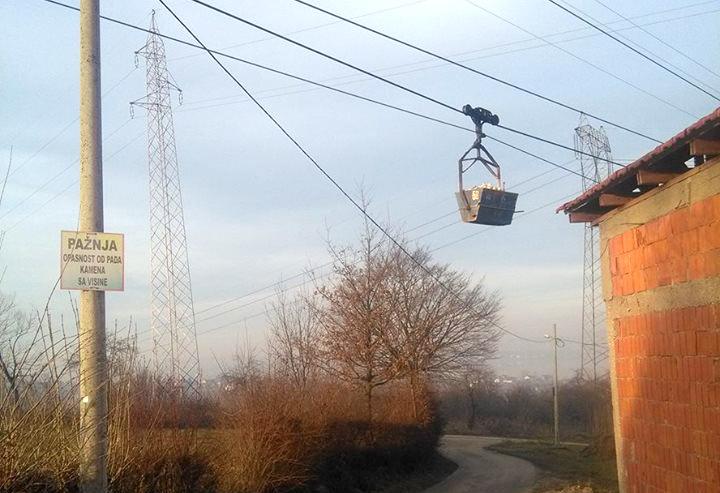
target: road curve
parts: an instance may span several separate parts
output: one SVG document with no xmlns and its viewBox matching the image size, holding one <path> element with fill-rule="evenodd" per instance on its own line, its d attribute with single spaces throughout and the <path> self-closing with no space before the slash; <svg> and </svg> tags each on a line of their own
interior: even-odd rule
<svg viewBox="0 0 720 493">
<path fill-rule="evenodd" d="M 456 471 L 441 482 L 428 489 L 423 493 L 525 493 L 530 491 L 536 477 L 536 471 L 533 465 L 524 460 L 488 451 L 484 447 L 503 441 L 500 439 L 469 436 L 445 435 L 442 440 L 440 451 L 444 456 L 456 463 L 458 467 Z"/>
</svg>

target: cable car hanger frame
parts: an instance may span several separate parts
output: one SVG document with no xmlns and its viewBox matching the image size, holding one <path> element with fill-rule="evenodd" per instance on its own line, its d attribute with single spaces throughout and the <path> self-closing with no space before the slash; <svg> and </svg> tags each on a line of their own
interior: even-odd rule
<svg viewBox="0 0 720 493">
<path fill-rule="evenodd" d="M 471 118 L 475 126 L 476 137 L 474 142 L 458 160 L 458 190 L 456 196 L 462 221 L 470 223 L 488 225 L 507 225 L 511 223 L 514 214 L 518 194 L 505 191 L 500 166 L 493 156 L 482 143 L 482 139 L 486 136 L 483 132 L 483 124 L 498 125 L 500 121 L 499 116 L 484 108 L 472 106 L 468 104 L 462 107 L 462 112 Z M 485 184 L 466 190 L 463 185 L 463 175 L 479 162 L 481 163 L 497 182 L 497 186 Z M 476 155 L 470 156 L 474 150 Z"/>
</svg>

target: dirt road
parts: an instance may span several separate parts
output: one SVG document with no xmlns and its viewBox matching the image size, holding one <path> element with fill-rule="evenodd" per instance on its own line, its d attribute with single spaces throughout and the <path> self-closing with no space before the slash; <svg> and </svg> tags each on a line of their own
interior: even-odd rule
<svg viewBox="0 0 720 493">
<path fill-rule="evenodd" d="M 450 435 L 443 437 L 440 452 L 459 466 L 457 470 L 442 482 L 426 490 L 425 493 L 524 493 L 529 491 L 535 480 L 536 471 L 533 465 L 524 460 L 494 453 L 483 448 L 501 440 L 491 438 Z"/>
</svg>

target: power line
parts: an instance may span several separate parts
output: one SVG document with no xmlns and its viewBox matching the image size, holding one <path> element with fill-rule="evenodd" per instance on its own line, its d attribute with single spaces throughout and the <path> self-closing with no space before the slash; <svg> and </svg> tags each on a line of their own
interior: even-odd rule
<svg viewBox="0 0 720 493">
<path fill-rule="evenodd" d="M 301 78 L 302 80 L 312 84 L 319 85 L 328 89 L 337 91 L 350 96 L 354 97 L 399 111 L 436 122 L 454 127 L 469 132 L 474 132 L 474 130 L 442 120 L 434 118 L 396 106 L 387 104 L 382 102 L 361 96 L 345 91 L 338 90 L 335 88 L 316 83 L 308 79 Z M 563 170 L 582 177 L 584 176 L 578 172 L 563 165 L 559 165 L 542 157 L 518 147 L 488 135 L 489 139 L 494 140 L 517 151 L 525 154 Z M 294 75 L 272 69 L 268 67 L 259 66 L 271 71 L 278 72 L 290 77 L 295 77 Z M 429 222 L 434 222 L 456 212 L 458 212 L 455 210 L 446 214 L 435 220 Z M 41 189 L 60 176 L 58 174 L 43 185 Z M 39 190 L 37 190 L 23 200 L 23 204 L 26 201 Z M 43 207 L 53 200 L 51 199 L 43 204 L 40 208 Z M 418 229 L 428 224 L 423 224 L 413 229 Z M 70 168 L 72 164 L 60 173 L 60 174 Z M 241 60 L 254 65 L 258 65 L 251 62 Z M 203 49 L 196 45 L 191 45 L 201 49 Z M 62 194 L 62 192 L 56 195 L 54 198 Z M 17 223 L 10 227 L 16 227 Z M 432 234 L 438 230 L 436 230 L 428 234 Z M 227 55 L 231 58 L 237 58 Z M 141 28 L 144 32 L 146 30 Z"/>
<path fill-rule="evenodd" d="M 226 314 L 246 307 L 262 301 L 275 297 L 277 293 L 272 293 L 265 296 L 255 300 L 227 309 L 217 313 L 212 314 L 198 320 L 198 322 L 202 322 L 213 319 Z M 288 291 L 296 288 L 305 286 L 309 280 L 305 280 L 301 282 L 287 288 L 282 291 Z M 330 272 L 320 276 L 316 279 L 321 279 L 330 275 Z"/>
<path fill-rule="evenodd" d="M 401 111 L 433 121 L 455 127 L 460 128 L 464 128 L 457 125 L 396 107 L 392 105 L 341 90 L 335 87 L 329 86 L 268 67 L 237 57 L 220 52 L 216 50 L 211 50 L 216 54 L 248 64 L 252 66 L 293 78 L 297 80 L 353 97 Z M 102 19 L 126 27 L 148 33 L 147 29 L 122 21 L 105 16 L 101 16 Z M 170 36 L 162 35 L 163 38 L 182 44 L 196 48 L 201 48 L 192 43 Z M 49 3 L 66 8 L 77 11 L 80 9 L 55 0 L 42 0 Z M 668 9 L 645 15 L 633 17 L 637 18 L 679 10 L 679 8 L 674 9 Z M 698 6 L 713 2 L 717 0 L 711 0 L 693 4 L 687 7 Z M 563 34 L 580 31 L 582 29 L 575 29 L 556 34 Z M 704 14 L 708 12 L 702 12 L 698 14 L 693 14 L 679 18 L 680 19 Z M 650 24 L 664 22 L 676 19 L 674 19 L 656 21 Z M 426 68 L 416 69 L 417 70 L 423 70 Z"/>
<path fill-rule="evenodd" d="M 458 239 L 448 242 L 432 249 L 429 253 L 433 253 L 439 250 L 456 244 L 466 240 L 481 235 L 494 227 L 488 226 Z M 531 210 L 517 215 L 518 218 L 523 217 L 555 204 L 560 201 L 576 196 L 582 192 L 576 192 L 546 203 Z"/>
<path fill-rule="evenodd" d="M 448 287 L 425 265 L 416 258 L 399 242 L 372 216 L 367 212 L 365 208 L 352 197 L 304 148 L 283 126 L 245 87 L 203 43 L 195 34 L 177 15 L 166 3 L 165 0 L 158 0 L 194 39 L 199 44 L 203 47 L 220 68 L 252 99 L 255 104 L 273 123 L 286 137 L 346 199 L 406 256 L 440 286 L 459 301 L 464 302 L 461 296 Z M 503 332 L 520 339 L 532 342 L 541 342 L 521 336 L 503 327 L 496 322 L 489 320 L 492 325 Z"/>
<path fill-rule="evenodd" d="M 527 152 L 523 150 L 513 146 L 516 149 L 522 152 Z M 208 52 L 211 51 L 204 47 L 201 48 Z M 573 172 L 574 172 L 573 170 L 569 170 L 567 171 Z M 51 3 L 58 3 L 56 2 L 52 2 L 51 0 Z M 467 129 L 464 130 L 468 130 L 472 131 L 473 130 Z M 418 114 L 418 115 L 415 116 L 423 116 Z M 567 170 L 567 168 L 562 168 L 565 169 Z M 186 42 L 185 44 L 187 44 Z M 216 60 L 217 62 L 217 59 Z M 257 104 L 257 101 L 256 102 Z"/>
<path fill-rule="evenodd" d="M 650 62 L 678 78 L 709 96 L 719 102 L 720 98 L 701 87 L 683 76 L 670 68 L 644 53 L 590 21 L 585 18 L 581 15 L 560 4 L 554 0 L 547 0 L 551 3 L 581 21 L 602 33 Z"/>
<path fill-rule="evenodd" d="M 302 277 L 310 273 L 328 266 L 332 265 L 332 262 L 328 262 L 312 269 L 298 273 L 280 281 L 275 282 L 239 296 L 234 297 L 230 299 L 210 306 L 201 310 L 196 311 L 196 314 L 201 314 L 232 303 L 241 299 L 249 297 L 256 294 L 259 294 L 267 290 L 281 285 L 288 281 Z"/>
<path fill-rule="evenodd" d="M 640 30 L 676 53 L 682 56 L 713 75 L 720 78 L 720 74 L 710 68 L 684 52 L 675 47 L 650 31 L 639 25 L 629 18 L 600 0 L 594 0 L 594 1 L 621 18 L 623 20 L 629 23 L 634 27 Z M 715 88 L 703 82 L 705 86 L 717 91 Z M 682 71 L 687 75 L 687 72 Z M 699 80 L 696 77 L 695 80 Z"/>
<path fill-rule="evenodd" d="M 416 0 L 411 2 L 368 12 L 358 15 L 352 18 L 363 18 L 412 6 L 429 1 L 427 0 Z M 308 27 L 292 31 L 286 34 L 299 34 L 308 32 L 339 24 L 341 21 L 335 21 Z M 262 38 L 248 41 L 224 47 L 221 49 L 225 50 L 237 48 L 270 40 L 275 40 L 274 35 Z M 196 54 L 183 56 L 167 59 L 171 61 L 183 59 L 199 56 L 202 54 L 200 53 Z"/>
<path fill-rule="evenodd" d="M 360 72 L 405 91 L 456 112 L 464 114 L 461 110 L 439 100 L 402 85 L 345 61 L 304 44 L 219 8 L 206 3 L 201 0 L 190 0 L 250 26 L 276 36 L 286 41 Z M 314 6 L 302 0 L 294 0 L 297 2 L 316 9 L 347 22 L 428 54 L 453 64 L 475 71 L 475 70 L 446 58 L 379 32 L 350 20 Z M 568 146 L 509 127 L 502 125 L 497 125 L 499 128 L 577 153 L 576 150 Z M 624 165 L 596 156 L 592 157 L 607 161 L 620 167 Z M 575 110 L 593 118 L 598 118 L 579 110 Z M 618 126 L 612 123 L 602 120 L 609 124 Z"/>
<path fill-rule="evenodd" d="M 567 104 L 543 95 L 535 91 L 530 90 L 504 80 L 473 68 L 413 44 L 399 39 L 322 8 L 302 0 L 295 0 L 296 2 L 318 11 L 395 42 L 443 61 L 450 64 L 464 69 L 525 93 L 578 113 L 581 113 L 607 124 L 626 131 L 655 142 L 661 143 L 659 140 L 619 124 L 613 122 Z M 250 25 L 253 24 L 238 17 L 221 10 L 206 3 L 201 0 L 190 0 L 237 19 Z M 284 38 L 297 45 L 297 42 Z"/>
<path fill-rule="evenodd" d="M 13 153 L 13 145 L 10 146 L 8 164 L 0 193 L 0 204 L 1 206 L 4 197 L 8 178 L 12 167 Z"/>
<path fill-rule="evenodd" d="M 203 310 L 201 312 L 209 311 L 217 307 L 223 306 L 246 297 L 261 293 L 269 288 L 282 287 L 284 283 L 290 280 L 305 276 L 326 267 L 330 266 L 334 263 L 331 261 L 309 270 L 294 275 L 285 279 L 273 283 L 227 301 L 219 303 Z M 269 309 L 264 310 L 208 329 L 198 331 L 198 335 L 202 335 L 229 327 L 244 323 L 252 319 L 269 314 Z M 564 196 L 559 198 L 519 215 L 520 218 L 534 213 L 553 205 L 569 196 Z M 270 299 L 278 294 L 274 293 L 246 303 L 237 308 L 245 308 L 256 303 Z M 450 244 L 455 244 L 483 233 L 490 231 L 493 227 L 487 227 L 474 234 L 459 239 Z M 305 285 L 307 281 L 301 283 L 284 289 L 280 289 L 280 292 L 286 293 L 291 289 Z M 446 244 L 432 250 L 431 252 L 435 251 L 450 245 Z M 318 278 L 326 277 L 332 273 L 327 273 Z M 541 340 L 531 340 L 531 342 L 546 342 Z M 416 241 L 420 237 L 416 237 L 411 241 Z M 147 330 L 141 333 L 146 333 L 150 331 Z M 552 183 L 548 181 L 545 185 Z M 577 195 L 578 192 L 570 196 Z M 451 212 L 456 214 L 456 210 Z M 297 303 L 297 300 L 291 303 Z M 227 311 L 235 311 L 232 309 Z"/>
<path fill-rule="evenodd" d="M 391 104 L 343 90 L 283 71 L 262 65 L 254 62 L 200 46 L 196 44 L 170 36 L 157 33 L 160 37 L 180 43 L 184 45 L 204 50 L 212 54 L 234 60 L 265 70 L 339 93 L 348 96 L 431 121 L 448 126 L 474 133 L 474 129 L 472 129 Z M 509 127 L 501 126 L 505 130 L 567 150 L 575 152 L 571 147 Z M 147 29 L 101 15 L 101 19 L 140 31 L 150 33 Z M 54 0 L 43 0 L 43 1 L 77 11 L 77 8 Z M 439 102 L 442 106 L 462 114 L 461 111 L 445 103 Z M 390 82 L 395 86 L 416 94 L 420 94 L 415 91 L 398 84 Z M 544 162 L 556 166 L 556 164 L 543 158 L 539 158 Z M 534 157 L 534 155 L 519 148 L 513 147 L 518 150 Z M 437 101 L 429 96 L 421 96 L 432 101 Z M 617 167 L 623 167 L 621 163 L 613 162 Z M 370 75 L 375 78 L 380 76 Z M 379 79 L 385 81 L 384 77 Z"/>
<path fill-rule="evenodd" d="M 231 303 L 240 299 L 245 298 L 281 284 L 286 281 L 291 280 L 304 275 L 304 273 L 300 273 L 282 281 L 230 299 L 216 305 L 211 306 L 197 312 L 198 314 L 206 312 Z M 77 183 L 77 179 L 34 210 L 29 214 L 10 226 L 7 230 L 13 229 L 63 194 Z M 414 231 L 458 212 L 455 209 L 437 218 L 419 225 L 407 231 L 409 232 Z M 144 134 L 140 133 L 110 156 L 107 158 L 110 159 L 130 145 L 133 142 Z M 518 186 L 543 175 L 547 174 L 551 170 L 548 170 L 516 184 L 512 186 Z M 506 143 L 498 141 L 514 149 L 542 160 L 545 159 Z M 52 178 L 40 188 L 40 190 L 56 179 L 63 173 L 72 166 L 73 162 L 60 173 Z M 564 166 L 556 166 L 570 173 L 577 174 L 577 172 Z M 331 265 L 331 263 L 327 263 L 309 271 L 312 272 Z M 523 193 L 529 193 L 548 184 L 545 184 Z M 428 236 L 439 231 L 435 230 L 422 236 Z M 119 130 L 122 126 L 106 137 L 109 138 Z M 29 195 L 23 202 L 27 201 L 30 197 Z M 470 128 L 465 130 L 472 131 Z M 31 195 L 35 194 L 38 190 Z"/>
<path fill-rule="evenodd" d="M 697 119 L 699 117 L 691 113 L 685 109 L 639 86 L 592 62 L 586 58 L 580 56 L 567 49 L 564 48 L 556 43 L 538 35 L 516 23 L 470 0 L 465 0 L 466 3 L 481 11 L 506 23 L 544 43 L 589 66 L 609 76 L 642 93 L 668 106 L 689 116 Z"/>
<path fill-rule="evenodd" d="M 399 89 L 405 91 L 457 113 L 463 114 L 463 111 L 451 105 L 402 85 L 360 67 L 331 55 L 264 27 L 258 24 L 207 3 L 200 0 L 190 0 L 209 9 L 222 14 L 242 23 L 264 32 L 323 57 L 356 71 L 360 72 Z"/>
<path fill-rule="evenodd" d="M 201 335 L 230 327 L 247 322 L 249 320 L 265 315 L 269 315 L 269 309 L 252 314 L 248 316 L 213 327 L 209 329 L 198 331 L 198 335 Z M 431 250 L 433 252 L 446 247 L 490 231 L 493 227 L 487 227 L 477 232 Z M 526 216 L 553 205 L 562 200 L 568 197 L 577 195 L 578 191 L 574 194 L 556 199 L 517 216 Z M 547 341 L 543 340 L 538 340 L 517 336 L 519 339 L 534 343 L 543 343 Z M 269 298 L 276 295 L 274 294 L 245 304 L 244 307 Z M 267 286 L 265 289 L 282 285 L 284 281 L 280 281 Z M 332 265 L 332 261 L 309 271 L 307 272 L 312 272 L 326 266 Z M 305 273 L 300 273 L 285 280 L 296 278 L 307 274 Z M 261 292 L 262 289 L 247 294 L 247 296 Z M 284 292 L 293 288 L 288 288 L 281 291 Z M 293 304 L 299 301 L 297 299 Z M 418 239 L 416 237 L 413 241 Z"/>
<path fill-rule="evenodd" d="M 9 231 L 13 229 L 36 214 L 46 206 L 61 196 L 73 187 L 78 184 L 79 180 L 76 179 L 39 206 L 34 209 L 28 214 L 17 221 L 5 229 L 5 231 Z M 145 134 L 144 132 L 137 135 L 114 152 L 108 156 L 104 158 L 105 163 L 109 161 Z M 29 196 L 24 199 L 23 203 L 26 201 L 38 191 L 44 188 L 51 182 L 55 180 L 76 163 L 76 160 L 44 184 Z"/>
<path fill-rule="evenodd" d="M 633 40 L 629 36 L 619 33 L 618 32 L 618 37 L 622 38 L 635 47 L 643 51 L 649 56 L 653 57 L 657 60 L 674 69 L 685 76 L 708 89 L 718 94 L 718 89 L 705 82 L 693 74 L 685 70 L 668 59 Z M 570 4 L 569 2 L 565 2 L 567 5 L 572 7 L 578 14 L 582 15 L 601 26 L 607 29 L 607 24 L 601 21 L 579 8 Z M 621 20 L 624 20 L 620 14 L 610 9 L 607 5 L 603 5 L 604 7 L 621 16 Z M 632 23 L 628 18 L 626 21 Z M 613 32 L 609 28 L 608 31 Z"/>
<path fill-rule="evenodd" d="M 2 220 L 25 203 L 31 198 L 61 176 L 79 162 L 79 158 L 71 162 L 52 177 L 36 188 L 29 194 L 19 202 L 15 204 L 1 215 L 0 216 L 0 220 Z M 109 139 L 127 125 L 131 120 L 130 118 L 109 134 L 103 138 L 103 142 Z"/>
<path fill-rule="evenodd" d="M 11 176 L 13 175 L 36 157 L 63 134 L 72 126 L 80 120 L 78 116 L 67 124 L 44 144 L 12 171 Z M 131 75 L 134 71 L 133 69 L 125 75 L 109 88 L 102 93 L 102 98 L 104 98 L 115 89 Z"/>
<path fill-rule="evenodd" d="M 426 66 L 418 67 L 403 71 L 390 72 L 387 76 L 395 76 L 435 69 L 447 65 L 445 62 L 427 65 L 429 59 L 419 61 L 393 65 L 375 69 L 375 72 L 382 73 L 396 68 L 409 67 L 426 64 Z M 547 44 L 547 41 L 542 44 L 502 51 L 476 57 L 457 59 L 462 62 L 472 61 L 541 48 Z M 362 77 L 358 78 L 357 74 L 351 74 L 321 79 L 321 82 L 329 82 L 342 81 L 333 86 L 353 84 L 373 79 L 369 77 Z M 465 51 L 453 54 L 452 56 L 469 54 L 486 51 L 496 48 L 526 43 L 532 39 L 525 39 L 518 41 L 502 43 L 476 50 Z M 684 16 L 660 20 L 644 24 L 646 26 L 680 20 L 699 15 L 720 12 L 720 10 L 712 10 Z M 186 106 L 200 104 L 204 102 L 217 101 L 237 98 L 237 95 L 211 98 L 185 103 Z M 554 44 L 565 43 L 602 35 L 593 31 L 589 34 L 560 40 Z M 548 34 L 545 38 L 560 36 L 566 34 L 590 30 L 590 28 L 584 27 L 582 28 Z M 257 91 L 256 94 L 286 89 L 294 89 L 305 86 L 299 84 L 271 89 Z M 277 94 L 272 97 L 290 94 L 298 94 L 312 91 L 315 89 L 303 89 L 295 91 Z M 612 33 L 635 28 L 631 26 L 612 30 Z M 240 103 L 248 100 L 238 100 L 228 104 Z M 656 14 L 648 14 L 632 18 L 640 18 Z M 210 108 L 216 105 L 208 105 L 201 108 Z M 608 23 L 624 22 L 621 20 L 616 20 Z M 656 13 L 662 13 L 667 11 L 659 11 Z M 710 0 L 716 3 L 717 0 Z"/>
<path fill-rule="evenodd" d="M 587 27 L 582 27 L 551 33 L 543 37 L 555 37 L 587 31 L 591 31 L 591 33 L 557 41 L 558 43 L 562 43 L 581 40 L 602 35 Z M 691 8 L 712 3 L 717 3 L 719 0 L 705 0 L 705 1 L 674 8 L 650 12 L 627 18 L 630 20 L 640 19 L 672 12 L 680 10 L 685 11 Z M 638 27 L 643 27 L 692 18 L 692 17 L 703 16 L 720 11 L 717 9 L 713 10 L 708 10 L 680 16 L 650 21 L 643 24 L 638 24 Z M 474 50 L 458 53 L 455 55 L 462 55 L 484 51 L 495 48 L 510 46 L 526 43 L 532 39 L 524 39 L 494 45 L 478 50 Z M 610 32 L 618 32 L 635 29 L 633 26 L 610 29 Z M 509 51 L 500 54 L 529 50 L 540 47 L 541 45 Z M 612 24 L 622 22 L 621 20 L 613 20 L 605 24 Z M 471 58 L 460 61 L 466 61 L 475 60 L 478 58 Z"/>
<path fill-rule="evenodd" d="M 576 175 L 582 178 L 585 178 L 583 174 L 579 172 L 565 166 L 554 163 L 546 159 L 531 152 L 525 150 L 519 147 L 492 136 L 486 134 L 486 138 L 487 138 L 508 147 L 530 156 L 539 160 L 547 163 Z"/>
<path fill-rule="evenodd" d="M 530 134 L 526 132 L 499 124 L 498 123 L 497 127 L 511 132 L 520 135 L 545 143 L 567 150 L 571 150 L 578 154 L 590 157 L 621 167 L 625 167 L 627 165 L 622 164 L 601 156 L 596 156 L 583 151 L 575 151 L 572 147 L 540 137 Z"/>
<path fill-rule="evenodd" d="M 269 289 L 279 287 L 283 285 L 288 281 L 303 277 L 307 275 L 330 266 L 334 263 L 330 261 L 308 270 L 293 275 L 289 277 L 254 290 L 249 292 L 210 306 L 196 312 L 196 314 L 199 314 L 214 310 L 221 307 L 263 292 Z M 410 233 L 447 217 L 453 214 L 457 214 L 457 207 L 451 211 L 433 219 L 420 224 L 404 232 Z M 553 183 L 569 175 L 564 175 L 522 193 L 528 194 Z M 514 185 L 518 186 L 548 173 L 548 171 L 541 173 Z M 240 307 L 245 307 L 256 302 L 270 298 L 272 295 L 244 304 Z M 440 230 L 434 230 L 427 234 L 412 239 L 412 241 L 416 241 L 421 238 L 438 232 Z M 304 282 L 299 284 L 295 287 L 306 284 Z M 234 311 L 238 307 L 227 311 Z M 320 278 L 325 277 L 327 274 L 320 276 Z M 199 320 L 201 323 L 205 318 Z M 214 316 L 206 318 L 215 318 Z"/>
</svg>

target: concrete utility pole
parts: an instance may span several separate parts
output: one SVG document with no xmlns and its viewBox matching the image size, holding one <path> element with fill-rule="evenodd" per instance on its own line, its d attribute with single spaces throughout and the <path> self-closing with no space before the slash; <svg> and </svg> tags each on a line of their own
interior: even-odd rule
<svg viewBox="0 0 720 493">
<path fill-rule="evenodd" d="M 554 444 L 558 446 L 559 440 L 559 414 L 558 391 L 558 364 L 557 351 L 558 347 L 557 332 L 557 327 L 555 323 L 553 326 L 553 336 L 554 358 L 554 433 Z"/>
<path fill-rule="evenodd" d="M 561 344 L 564 345 L 563 341 L 557 337 L 557 325 L 553 323 L 553 335 L 551 339 L 546 333 L 545 337 L 552 340 L 554 352 L 554 368 L 553 391 L 554 422 L 554 445 L 559 445 L 559 412 L 558 389 L 558 361 L 557 352 L 558 348 Z"/>
<path fill-rule="evenodd" d="M 107 411 L 107 370 L 105 336 L 105 292 L 84 290 L 80 292 L 79 309 L 80 389 L 80 488 L 85 493 L 107 492 Z M 104 231 L 103 216 L 103 197 L 101 127 L 100 42 L 99 13 L 99 0 L 80 0 L 80 198 L 79 231 L 100 232 Z"/>
</svg>

